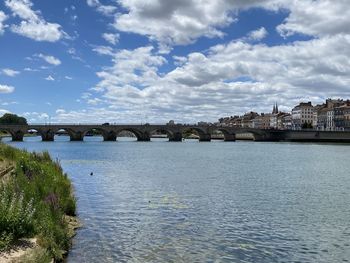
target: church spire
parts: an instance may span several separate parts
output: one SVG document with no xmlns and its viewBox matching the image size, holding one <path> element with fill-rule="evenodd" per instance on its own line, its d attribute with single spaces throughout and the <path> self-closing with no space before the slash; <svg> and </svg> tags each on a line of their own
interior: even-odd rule
<svg viewBox="0 0 350 263">
<path fill-rule="evenodd" d="M 279 112 L 278 107 L 278 106 L 277 102 L 276 102 L 273 107 L 272 115 L 273 114 L 277 114 Z"/>
</svg>

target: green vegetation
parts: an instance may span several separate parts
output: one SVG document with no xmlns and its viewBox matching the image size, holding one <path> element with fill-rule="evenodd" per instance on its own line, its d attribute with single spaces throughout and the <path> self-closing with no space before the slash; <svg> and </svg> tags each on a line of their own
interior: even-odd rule
<svg viewBox="0 0 350 263">
<path fill-rule="evenodd" d="M 302 129 L 309 129 L 313 128 L 312 123 L 304 122 L 302 125 Z"/>
<path fill-rule="evenodd" d="M 72 194 L 72 189 L 71 184 L 66 174 L 63 174 L 62 169 L 58 161 L 53 161 L 47 152 L 39 153 L 31 153 L 13 148 L 4 144 L 0 144 L 0 162 L 12 162 L 16 168 L 9 174 L 0 179 L 0 251 L 10 248 L 13 243 L 22 238 L 36 237 L 40 246 L 45 250 L 40 254 L 47 258 L 53 257 L 56 261 L 62 260 L 64 254 L 68 249 L 70 245 L 71 230 L 66 219 L 67 216 L 74 216 L 76 209 L 76 202 Z"/>
<path fill-rule="evenodd" d="M 188 139 L 186 138 L 197 137 L 198 135 L 198 134 L 195 130 L 191 129 L 187 129 L 189 130 L 185 130 L 182 135 L 183 135 L 183 138 Z"/>
<path fill-rule="evenodd" d="M 6 113 L 1 117 L 0 118 L 0 124 L 14 124 L 25 125 L 27 124 L 27 120 L 23 117 L 19 117 L 19 116 L 15 114 Z"/>
</svg>

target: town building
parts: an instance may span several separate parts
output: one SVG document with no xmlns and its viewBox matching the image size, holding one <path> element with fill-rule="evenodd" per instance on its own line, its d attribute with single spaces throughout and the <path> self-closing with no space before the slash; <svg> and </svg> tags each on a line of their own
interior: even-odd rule
<svg viewBox="0 0 350 263">
<path fill-rule="evenodd" d="M 335 131 L 350 130 L 350 100 L 336 99 L 327 99 L 324 103 L 313 106 L 311 102 L 302 102 L 300 103 L 292 109 L 291 114 L 279 111 L 277 103 L 273 105 L 272 113 L 263 113 L 259 114 L 252 111 L 247 113 L 242 116 L 233 116 L 220 118 L 218 124 L 225 127 L 249 128 L 262 129 L 277 129 L 281 130 L 296 129 L 296 130 L 303 129 L 315 129 L 323 131 Z"/>
<path fill-rule="evenodd" d="M 227 117 L 221 118 L 219 120 L 219 124 L 224 127 L 241 127 L 241 121 L 242 123 L 241 117 L 240 117 L 236 115 L 234 116 Z"/>
<path fill-rule="evenodd" d="M 262 115 L 260 115 L 255 118 L 251 121 L 252 125 L 252 128 L 258 129 L 262 129 L 262 124 L 263 112 Z"/>
<path fill-rule="evenodd" d="M 273 107 L 272 114 L 270 116 L 270 128 L 275 129 L 277 129 L 278 125 L 278 116 L 279 112 L 277 102 Z"/>
<path fill-rule="evenodd" d="M 350 103 L 344 103 L 346 104 L 334 108 L 334 129 L 338 131 L 346 130 L 346 131 L 350 130 Z"/>
<path fill-rule="evenodd" d="M 307 128 L 312 128 L 313 120 L 313 107 L 311 102 L 301 102 L 299 105 L 295 106 L 292 110 L 292 128 L 298 130 L 298 129 Z"/>
<path fill-rule="evenodd" d="M 339 130 L 342 117 L 342 109 L 337 110 L 337 113 L 335 113 L 336 109 L 347 103 L 340 99 L 333 100 L 335 99 L 327 99 L 325 104 L 320 105 L 314 110 L 317 111 L 316 117 L 317 115 L 317 125 L 314 129 L 323 130 L 329 130 L 327 131 Z M 335 121 L 335 117 L 337 120 L 337 126 L 335 122 Z"/>
<path fill-rule="evenodd" d="M 289 113 L 285 113 L 281 118 L 281 123 L 282 129 L 287 130 L 293 129 L 292 128 L 292 115 Z"/>
<path fill-rule="evenodd" d="M 313 118 L 313 123 L 312 125 L 314 129 L 318 129 L 318 130 L 320 129 L 318 121 L 318 115 L 321 109 L 323 109 L 325 106 L 325 104 L 319 104 L 315 106 L 314 105 Z"/>
<path fill-rule="evenodd" d="M 261 129 L 270 129 L 270 126 L 272 114 L 268 113 L 266 114 L 261 114 Z"/>
<path fill-rule="evenodd" d="M 259 114 L 255 112 L 249 112 L 242 116 L 241 121 L 241 127 L 246 128 L 252 128 L 253 125 L 252 120 L 259 116 Z"/>
</svg>

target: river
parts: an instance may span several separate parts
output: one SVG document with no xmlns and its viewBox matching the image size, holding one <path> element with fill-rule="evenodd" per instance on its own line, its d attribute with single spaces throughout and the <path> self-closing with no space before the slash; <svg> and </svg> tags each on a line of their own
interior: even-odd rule
<svg viewBox="0 0 350 263">
<path fill-rule="evenodd" d="M 66 136 L 56 136 L 56 142 L 43 142 L 37 137 L 25 138 L 25 142 L 9 142 L 7 138 L 2 139 L 11 145 L 31 151 L 48 150 L 54 158 L 58 158 L 64 170 L 72 180 L 78 202 L 78 214 L 84 225 L 78 232 L 67 262 L 257 262 L 261 263 L 284 262 L 350 262 L 350 145 L 279 143 L 241 141 L 233 142 L 216 141 L 203 143 L 193 140 L 172 143 L 160 138 L 150 142 L 136 142 L 132 139 L 122 138 L 117 142 L 101 142 L 99 137 L 86 137 L 84 142 L 68 142 Z"/>
</svg>

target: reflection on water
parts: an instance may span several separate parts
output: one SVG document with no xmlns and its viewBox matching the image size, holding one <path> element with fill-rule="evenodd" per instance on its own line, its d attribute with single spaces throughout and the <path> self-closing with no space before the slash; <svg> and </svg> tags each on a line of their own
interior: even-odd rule
<svg viewBox="0 0 350 263">
<path fill-rule="evenodd" d="M 55 157 L 59 158 L 64 169 L 72 179 L 78 199 L 78 213 L 85 226 L 77 234 L 67 262 L 280 262 L 347 262 L 350 258 L 350 180 L 349 145 L 233 142 L 222 142 L 200 143 L 193 141 L 170 143 L 161 139 L 150 142 L 131 142 L 124 138 L 117 142 L 100 142 L 98 138 L 90 137 L 84 142 L 69 142 L 61 135 L 56 142 L 42 142 L 37 138 L 27 138 L 25 143 L 9 143 L 15 146 L 35 151 L 46 149 Z"/>
</svg>

